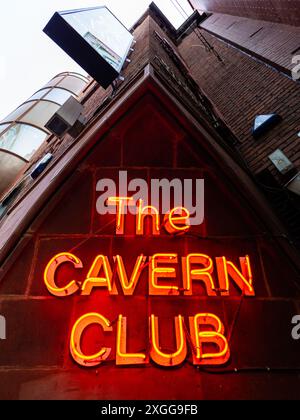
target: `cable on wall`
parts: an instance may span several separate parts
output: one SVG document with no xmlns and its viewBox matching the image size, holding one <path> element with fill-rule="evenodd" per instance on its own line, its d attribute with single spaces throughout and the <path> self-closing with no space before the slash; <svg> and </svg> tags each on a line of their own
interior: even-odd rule
<svg viewBox="0 0 300 420">
<path fill-rule="evenodd" d="M 218 60 L 219 61 L 224 65 L 226 64 L 220 55 L 216 50 L 213 45 L 211 45 L 204 35 L 201 32 L 199 28 L 194 28 L 193 31 L 199 40 L 200 40 L 204 47 L 206 51 L 215 55 Z M 179 0 L 170 0 L 172 4 L 185 20 L 189 17 L 188 13 L 186 12 L 179 2 Z"/>
</svg>

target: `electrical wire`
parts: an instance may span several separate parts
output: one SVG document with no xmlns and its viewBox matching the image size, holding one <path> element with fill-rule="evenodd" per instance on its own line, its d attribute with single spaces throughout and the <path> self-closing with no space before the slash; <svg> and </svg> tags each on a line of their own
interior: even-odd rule
<svg viewBox="0 0 300 420">
<path fill-rule="evenodd" d="M 186 15 L 182 13 L 183 12 L 179 9 L 181 8 L 182 10 L 182 7 L 176 2 L 174 1 L 176 0 L 170 0 L 172 4 L 183 18 L 186 19 Z"/>
<path fill-rule="evenodd" d="M 170 0 L 173 5 L 177 10 L 182 17 L 186 20 L 189 16 L 185 9 L 183 8 L 179 2 L 179 1 L 174 0 Z"/>
<path fill-rule="evenodd" d="M 221 56 L 209 42 L 206 38 L 202 33 L 199 28 L 194 28 L 193 31 L 197 37 L 201 42 L 205 48 L 207 52 L 213 53 L 220 62 L 224 65 L 225 65 L 225 63 Z M 183 8 L 179 2 L 179 0 L 170 0 L 173 5 L 185 20 L 190 17 L 189 16 L 185 9 Z"/>
<path fill-rule="evenodd" d="M 189 16 L 187 12 L 179 2 L 180 1 L 175 0 L 179 7 L 183 12 L 186 17 L 190 17 Z"/>
</svg>

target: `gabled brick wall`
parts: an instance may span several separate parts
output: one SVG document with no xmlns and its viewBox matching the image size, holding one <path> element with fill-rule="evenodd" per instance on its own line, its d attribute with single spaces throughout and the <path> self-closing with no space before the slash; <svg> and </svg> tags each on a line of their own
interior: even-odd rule
<svg viewBox="0 0 300 420">
<path fill-rule="evenodd" d="M 93 399 L 97 400 L 124 399 L 223 399 L 286 398 L 299 399 L 299 342 L 291 339 L 291 320 L 298 310 L 300 294 L 297 271 L 278 245 L 277 237 L 270 233 L 260 210 L 246 196 L 239 178 L 232 179 L 226 166 L 212 147 L 209 137 L 195 130 L 191 121 L 186 119 L 161 91 L 157 96 L 147 91 L 131 105 L 124 103 L 120 117 L 112 126 L 108 120 L 105 135 L 87 138 L 89 150 L 81 151 L 80 162 L 69 176 L 61 178 L 61 185 L 38 213 L 11 254 L 0 276 L 0 312 L 6 316 L 8 323 L 8 339 L 0 344 L 0 384 L 0 399 Z M 248 299 L 232 286 L 231 297 L 206 297 L 200 282 L 196 283 L 194 296 L 148 296 L 148 277 L 147 266 L 143 271 L 134 296 L 124 296 L 119 288 L 118 296 L 109 296 L 107 290 L 96 287 L 90 296 L 75 295 L 58 298 L 50 295 L 43 280 L 43 272 L 49 260 L 60 252 L 71 252 L 82 260 L 84 268 L 77 270 L 67 266 L 57 273 L 57 283 L 70 278 L 83 282 L 96 255 L 107 255 L 112 264 L 114 255 L 122 255 L 129 274 L 139 254 L 150 256 L 157 252 L 174 252 L 181 256 L 193 253 L 206 253 L 214 257 L 224 255 L 237 263 L 240 255 L 250 255 L 256 296 Z M 112 349 L 110 359 L 95 367 L 78 367 L 70 356 L 69 345 L 71 329 L 78 318 L 86 313 L 98 312 L 113 322 L 121 313 L 128 318 L 127 348 L 132 352 L 136 349 L 148 353 L 150 343 L 147 324 L 148 315 L 153 313 L 159 317 L 163 350 L 170 352 L 174 347 L 173 317 L 180 313 L 191 316 L 199 312 L 216 314 L 224 323 L 230 342 L 232 356 L 228 365 L 220 367 L 218 371 L 191 365 L 192 349 L 189 353 L 187 362 L 177 367 L 158 367 L 154 363 L 144 366 L 116 366 L 116 323 L 112 322 L 113 332 L 103 336 L 95 330 L 85 344 L 87 353 L 92 355 L 102 343 Z M 205 221 L 203 225 L 193 227 L 188 235 L 173 237 L 164 232 L 158 237 L 147 235 L 140 237 L 134 236 L 135 217 L 128 216 L 124 236 L 115 235 L 115 215 L 100 216 L 96 211 L 96 202 L 100 194 L 95 190 L 99 179 L 109 178 L 117 181 L 120 170 L 128 170 L 128 179 L 205 179 Z M 180 283 L 180 270 L 178 266 L 175 280 Z M 54 170 L 58 171 L 62 169 L 58 164 Z"/>
</svg>

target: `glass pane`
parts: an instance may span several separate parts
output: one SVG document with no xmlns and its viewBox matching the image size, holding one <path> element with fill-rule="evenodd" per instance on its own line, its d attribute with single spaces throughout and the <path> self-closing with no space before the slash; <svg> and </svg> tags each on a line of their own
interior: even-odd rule
<svg viewBox="0 0 300 420">
<path fill-rule="evenodd" d="M 57 103 L 61 105 L 63 105 L 72 95 L 70 92 L 63 89 L 57 88 L 53 88 L 49 93 L 44 99 L 45 100 L 49 100 Z"/>
<path fill-rule="evenodd" d="M 0 136 L 0 149 L 4 149 L 14 153 L 22 157 L 27 160 L 30 160 L 33 155 L 45 140 L 47 138 L 47 134 L 40 130 L 36 128 L 27 125 L 19 124 L 14 124 L 4 135 Z"/>
<path fill-rule="evenodd" d="M 51 87 L 57 84 L 58 83 L 60 83 L 58 82 L 64 78 L 62 77 L 66 77 L 64 75 L 61 75 L 54 77 L 51 81 L 44 86 L 44 88 Z"/>
<path fill-rule="evenodd" d="M 13 112 L 2 121 L 3 122 L 10 121 L 14 121 L 18 119 L 22 114 L 30 109 L 33 105 L 33 104 L 31 101 L 30 103 L 26 103 L 22 105 Z"/>
<path fill-rule="evenodd" d="M 74 73 L 72 74 L 81 79 L 87 84 L 89 83 L 89 81 L 88 77 L 78 73 Z"/>
<path fill-rule="evenodd" d="M 22 119 L 22 122 L 25 122 L 31 124 L 36 125 L 39 127 L 44 128 L 44 127 L 50 119 L 57 111 L 60 107 L 61 106 L 56 104 L 49 102 L 42 101 L 37 103 L 36 104 Z"/>
<path fill-rule="evenodd" d="M 61 81 L 59 84 L 60 87 L 67 89 L 74 93 L 74 94 L 79 95 L 86 86 L 87 84 L 83 80 L 73 76 L 68 76 L 68 77 Z"/>
<path fill-rule="evenodd" d="M 105 7 L 86 10 L 79 10 L 62 13 L 62 17 L 113 67 L 116 71 L 120 72 L 130 46 L 133 40 L 133 36 L 119 20 Z"/>
<path fill-rule="evenodd" d="M 51 90 L 49 89 L 44 89 L 42 90 L 41 90 L 37 92 L 29 99 L 30 101 L 35 100 L 37 100 L 41 98 L 45 95 Z"/>
<path fill-rule="evenodd" d="M 79 73 L 73 72 L 64 72 L 66 73 L 62 73 L 61 75 L 70 76 L 74 76 L 78 78 L 83 80 L 85 83 L 89 83 L 89 81 L 87 77 Z"/>
<path fill-rule="evenodd" d="M 0 125 L 0 134 L 8 127 L 9 127 L 10 124 L 4 124 Z"/>
</svg>

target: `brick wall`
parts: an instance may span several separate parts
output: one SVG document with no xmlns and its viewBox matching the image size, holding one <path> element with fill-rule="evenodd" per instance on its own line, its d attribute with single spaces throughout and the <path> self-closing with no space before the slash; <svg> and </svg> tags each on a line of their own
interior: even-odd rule
<svg viewBox="0 0 300 420">
<path fill-rule="evenodd" d="M 300 85 L 269 66 L 246 54 L 231 45 L 202 29 L 201 32 L 222 57 L 224 64 L 220 63 L 214 55 L 205 51 L 195 33 L 186 38 L 179 47 L 180 52 L 188 64 L 195 79 L 220 111 L 228 125 L 240 141 L 239 148 L 251 169 L 256 173 L 268 167 L 276 177 L 277 173 L 267 156 L 278 148 L 282 149 L 296 166 L 300 170 L 300 145 L 298 135 L 300 128 Z M 259 140 L 254 140 L 251 133 L 255 117 L 260 114 L 268 114 L 276 111 L 284 119 L 279 125 Z"/>
<path fill-rule="evenodd" d="M 241 1 L 231 0 L 189 0 L 193 7 L 202 10 L 233 15 L 236 16 L 249 17 L 253 19 L 267 20 L 267 21 L 283 23 L 298 26 L 300 25 L 300 0 L 245 0 Z"/>
<path fill-rule="evenodd" d="M 246 52 L 260 59 L 291 76 L 291 71 L 294 66 L 292 59 L 297 52 L 300 54 L 300 28 L 287 25 L 271 23 L 257 20 L 215 13 L 202 23 L 201 27 L 223 39 Z"/>
</svg>

